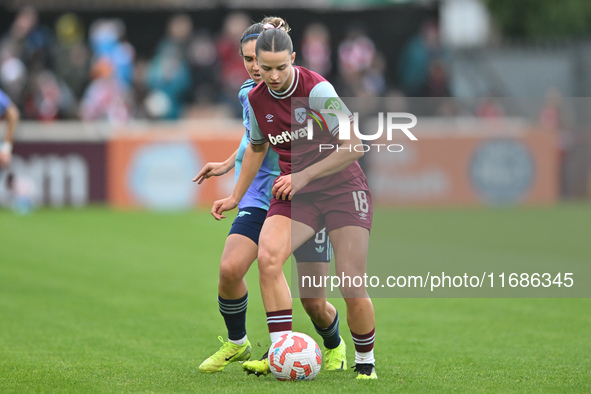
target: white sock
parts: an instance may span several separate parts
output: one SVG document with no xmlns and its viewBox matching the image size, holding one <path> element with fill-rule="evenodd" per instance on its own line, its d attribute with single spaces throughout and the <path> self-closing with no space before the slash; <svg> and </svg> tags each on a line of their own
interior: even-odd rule
<svg viewBox="0 0 591 394">
<path fill-rule="evenodd" d="M 273 343 L 280 338 L 283 334 L 290 333 L 291 331 L 290 329 L 289 331 L 285 331 L 271 332 L 270 334 L 271 342 Z"/>
<path fill-rule="evenodd" d="M 247 339 L 247 335 L 244 336 L 244 337 L 238 340 L 227 339 L 232 343 L 241 346 L 245 344 Z"/>
<path fill-rule="evenodd" d="M 374 364 L 375 366 L 375 360 L 374 356 L 373 349 L 371 351 L 367 352 L 355 352 L 355 364 Z"/>
</svg>

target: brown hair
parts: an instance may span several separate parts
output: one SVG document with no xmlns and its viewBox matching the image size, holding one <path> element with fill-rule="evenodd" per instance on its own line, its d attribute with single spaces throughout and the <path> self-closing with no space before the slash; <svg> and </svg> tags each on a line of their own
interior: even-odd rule
<svg viewBox="0 0 591 394">
<path fill-rule="evenodd" d="M 243 34 L 240 41 L 240 45 L 239 52 L 240 56 L 243 56 L 242 47 L 243 44 L 250 41 L 255 40 L 265 31 L 265 25 L 270 25 L 287 33 L 291 30 L 288 24 L 282 18 L 273 16 L 269 16 L 264 18 L 261 22 L 255 23 L 248 28 Z"/>
</svg>

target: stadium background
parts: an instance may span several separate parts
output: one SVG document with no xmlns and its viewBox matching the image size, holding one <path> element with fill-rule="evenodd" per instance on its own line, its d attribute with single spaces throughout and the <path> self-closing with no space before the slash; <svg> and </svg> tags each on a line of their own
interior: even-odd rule
<svg viewBox="0 0 591 394">
<path fill-rule="evenodd" d="M 514 169 L 507 167 L 504 175 L 524 185 L 508 185 L 519 191 L 501 203 L 553 203 L 561 199 L 586 199 L 590 193 L 591 166 L 586 101 L 589 91 L 585 69 L 591 62 L 589 44 L 579 35 L 551 31 L 511 33 L 511 18 L 506 29 L 479 1 L 427 1 L 388 3 L 318 2 L 268 10 L 256 2 L 236 3 L 194 3 L 169 6 L 161 2 L 117 2 L 102 6 L 78 2 L 73 10 L 67 1 L 37 4 L 37 21 L 22 44 L 12 36 L 22 4 L 7 1 L 1 14 L 3 61 L 1 85 L 22 109 L 23 119 L 17 138 L 13 171 L 34 186 L 36 199 L 40 204 L 57 206 L 107 202 L 113 206 L 170 209 L 206 206 L 229 191 L 232 178 L 214 179 L 202 188 L 191 187 L 184 182 L 204 161 L 221 159 L 242 133 L 235 93 L 246 75 L 236 56 L 231 67 L 222 67 L 237 49 L 223 41 L 230 21 L 236 25 L 273 13 L 288 15 L 294 28 L 292 34 L 299 64 L 312 66 L 302 45 L 305 28 L 320 22 L 328 36 L 328 47 L 315 55 L 323 72 L 344 97 L 392 97 L 420 117 L 427 130 L 425 137 L 439 148 L 436 157 L 426 151 L 415 152 L 415 162 L 405 167 L 388 162 L 392 172 L 374 183 L 393 178 L 391 190 L 378 196 L 378 201 L 400 205 L 476 205 L 500 202 L 482 189 L 503 187 L 491 179 L 474 180 L 475 150 L 487 140 L 508 134 L 528 134 L 521 161 L 533 160 L 531 174 L 519 180 Z M 168 89 L 157 79 L 164 46 L 172 47 L 168 24 L 179 14 L 190 19 L 187 36 L 178 40 L 181 62 L 176 83 L 183 87 Z M 463 128 L 474 130 L 474 143 L 459 154 L 454 136 L 456 119 L 471 121 Z M 173 178 L 154 167 L 143 168 L 155 161 L 140 158 L 154 154 L 167 156 L 169 165 L 183 169 Z M 110 78 L 109 71 L 121 84 L 105 89 L 112 103 L 92 106 L 100 93 L 90 87 Z M 347 34 L 360 30 L 370 47 L 359 41 L 348 50 L 361 66 L 352 66 L 345 61 Z M 112 23 L 119 36 L 113 43 L 99 43 L 99 22 Z M 111 56 L 125 58 L 110 72 L 102 60 Z M 10 205 L 10 194 L 4 185 L 0 189 L 0 203 Z M 221 135 L 227 141 L 213 150 L 207 143 Z M 372 179 L 372 169 L 381 166 L 367 158 L 365 168 Z M 451 162 L 460 154 L 465 160 L 454 167 Z M 81 64 L 72 65 L 77 55 Z M 410 188 L 415 194 L 398 190 Z M 472 23 L 457 23 L 464 18 Z"/>
<path fill-rule="evenodd" d="M 211 52 L 229 16 L 241 11 L 252 21 L 274 13 L 288 19 L 301 65 L 304 27 L 319 21 L 330 35 L 329 78 L 344 96 L 367 101 L 386 96 L 393 108 L 406 108 L 419 115 L 418 137 L 422 144 L 408 147 L 407 154 L 383 163 L 384 156 L 370 155 L 364 164 L 379 206 L 372 240 L 387 266 L 421 267 L 432 263 L 489 270 L 509 265 L 534 272 L 541 267 L 580 271 L 581 289 L 589 288 L 588 200 L 591 196 L 591 144 L 588 106 L 591 93 L 589 27 L 590 13 L 586 2 L 573 0 L 559 10 L 527 0 L 517 1 L 330 1 L 276 2 L 273 10 L 260 1 L 28 1 L 0 1 L 0 84 L 18 104 L 24 118 L 17 130 L 12 169 L 20 187 L 12 191 L 0 184 L 0 390 L 5 391 L 276 391 L 275 381 L 244 379 L 236 365 L 220 376 L 204 376 L 196 371 L 201 360 L 217 347 L 214 337 L 224 331 L 215 303 L 217 267 L 228 223 L 215 223 L 207 213 L 211 201 L 229 192 L 234 178 L 229 174 L 198 187 L 189 181 L 206 161 L 224 159 L 235 149 L 243 129 L 235 108 L 235 86 L 225 87 L 218 73 L 220 53 Z M 540 299 L 518 299 L 504 292 L 505 299 L 483 299 L 484 294 L 472 293 L 461 298 L 437 299 L 437 295 L 376 299 L 380 382 L 368 389 L 337 376 L 318 375 L 313 391 L 590 391 L 589 299 L 550 299 L 555 293 L 542 294 Z M 124 23 L 126 33 L 117 41 L 133 47 L 131 83 L 123 91 L 125 111 L 87 117 L 82 110 L 86 88 L 108 69 L 97 67 L 88 29 L 98 20 L 114 18 Z M 165 114 L 166 102 L 142 77 L 154 61 L 171 17 L 185 13 L 192 21 L 192 37 L 206 37 L 197 53 L 200 62 L 191 64 L 191 89 L 185 91 L 176 115 Z M 88 52 L 84 74 L 70 93 L 56 88 L 65 105 L 43 107 L 59 83 L 57 23 L 66 13 L 75 14 L 80 23 L 81 43 Z M 400 70 L 404 49 L 427 28 L 437 27 L 436 49 L 428 52 L 428 73 L 417 91 L 406 85 Z M 359 71 L 363 81 L 347 79 L 338 56 L 347 33 L 360 26 L 374 46 L 372 67 Z M 36 8 L 40 35 L 32 35 L 33 51 L 21 57 L 7 46 L 14 21 L 27 4 Z M 248 322 L 249 337 L 267 346 L 255 267 L 247 276 L 251 297 Z M 312 333 L 306 316 L 294 300 L 294 329 Z M 351 351 L 346 325 L 340 327 Z M 309 385 L 289 390 L 308 391 Z M 589 297 L 586 289 L 575 295 Z"/>
</svg>

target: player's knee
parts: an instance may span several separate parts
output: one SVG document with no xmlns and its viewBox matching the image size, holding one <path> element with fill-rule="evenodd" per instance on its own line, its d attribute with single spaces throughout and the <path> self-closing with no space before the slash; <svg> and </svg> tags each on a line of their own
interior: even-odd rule
<svg viewBox="0 0 591 394">
<path fill-rule="evenodd" d="M 352 296 L 354 297 L 345 297 L 344 295 L 344 300 L 346 304 L 348 309 L 357 310 L 371 308 L 372 306 L 371 300 L 368 296 L 366 292 L 358 297 Z M 359 293 L 355 295 L 360 295 Z"/>
<path fill-rule="evenodd" d="M 219 281 L 222 286 L 231 287 L 237 285 L 243 278 L 242 272 L 237 271 L 234 266 L 221 264 L 219 274 Z"/>
<path fill-rule="evenodd" d="M 304 309 L 308 315 L 312 318 L 324 315 L 326 306 L 326 299 L 322 298 L 301 298 L 301 302 Z"/>
<path fill-rule="evenodd" d="M 281 251 L 273 249 L 266 248 L 262 247 L 264 248 L 259 248 L 258 257 L 258 265 L 260 276 L 275 275 L 282 271 L 285 260 L 284 255 Z"/>
<path fill-rule="evenodd" d="M 358 299 L 369 298 L 366 288 L 362 286 L 341 286 L 340 291 L 343 298 L 352 300 L 349 302 L 356 304 Z"/>
</svg>

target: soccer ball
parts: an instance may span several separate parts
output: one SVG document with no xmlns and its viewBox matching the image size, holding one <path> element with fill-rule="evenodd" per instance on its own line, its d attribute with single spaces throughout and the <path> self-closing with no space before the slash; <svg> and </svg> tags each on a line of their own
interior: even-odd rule
<svg viewBox="0 0 591 394">
<path fill-rule="evenodd" d="M 295 380 L 313 380 L 321 369 L 322 357 L 321 352 L 318 345 L 313 338 L 305 334 L 297 332 L 292 332 L 283 335 L 270 346 L 269 353 L 269 361 L 270 371 L 276 379 L 284 381 Z"/>
</svg>

